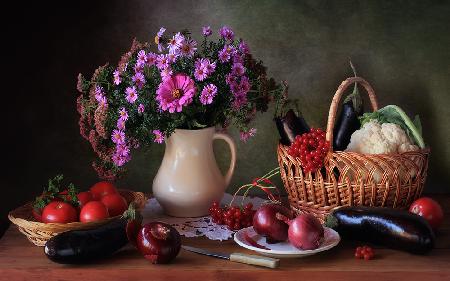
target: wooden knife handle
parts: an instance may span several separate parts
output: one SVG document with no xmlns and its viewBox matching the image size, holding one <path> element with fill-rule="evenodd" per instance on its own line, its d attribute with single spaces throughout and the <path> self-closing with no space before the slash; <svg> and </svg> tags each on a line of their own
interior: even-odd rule
<svg viewBox="0 0 450 281">
<path fill-rule="evenodd" d="M 247 264 L 265 267 L 272 268 L 277 268 L 279 265 L 279 259 L 277 259 L 266 257 L 255 255 L 250 255 L 239 253 L 234 253 L 230 254 L 230 261 Z"/>
</svg>

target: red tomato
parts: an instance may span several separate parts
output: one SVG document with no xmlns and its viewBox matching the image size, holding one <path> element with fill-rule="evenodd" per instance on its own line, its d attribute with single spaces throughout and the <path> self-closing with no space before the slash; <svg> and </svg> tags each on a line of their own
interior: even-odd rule
<svg viewBox="0 0 450 281">
<path fill-rule="evenodd" d="M 32 214 L 36 221 L 41 222 L 42 222 L 42 209 L 38 209 L 34 208 L 32 210 Z"/>
<path fill-rule="evenodd" d="M 102 197 L 101 201 L 107 208 L 110 216 L 116 216 L 124 214 L 122 213 L 128 208 L 127 203 L 125 199 L 119 194 L 110 194 Z"/>
<path fill-rule="evenodd" d="M 45 223 L 68 223 L 77 221 L 77 212 L 75 208 L 71 204 L 59 201 L 53 201 L 48 204 L 42 211 L 42 221 Z"/>
<path fill-rule="evenodd" d="M 109 217 L 108 209 L 106 207 L 102 202 L 98 201 L 91 201 L 82 207 L 80 214 L 80 221 L 83 222 L 90 222 L 95 221 L 102 220 Z"/>
<path fill-rule="evenodd" d="M 104 196 L 109 194 L 113 194 L 118 193 L 116 187 L 111 183 L 106 181 L 102 181 L 95 184 L 90 188 L 90 192 L 92 193 L 93 199 L 94 200 L 98 201 L 99 200 Z"/>
<path fill-rule="evenodd" d="M 426 197 L 423 197 L 418 199 L 412 203 L 409 209 L 410 212 L 414 213 L 423 217 L 427 220 L 433 229 L 437 229 L 441 224 L 443 220 L 443 212 L 441 206 L 437 202 L 430 198 Z"/>
<path fill-rule="evenodd" d="M 85 191 L 77 194 L 78 201 L 80 205 L 80 208 L 84 206 L 87 203 L 93 200 L 93 197 L 90 191 Z"/>
</svg>

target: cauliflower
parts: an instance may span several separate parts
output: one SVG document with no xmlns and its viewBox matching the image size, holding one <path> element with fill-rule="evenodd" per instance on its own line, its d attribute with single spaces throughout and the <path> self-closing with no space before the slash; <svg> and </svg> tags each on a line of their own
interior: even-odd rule
<svg viewBox="0 0 450 281">
<path fill-rule="evenodd" d="M 413 144 L 405 132 L 399 125 L 391 123 L 385 123 L 381 124 L 375 120 L 371 120 L 364 124 L 362 128 L 356 131 L 352 134 L 351 139 L 346 151 L 368 154 L 389 154 L 420 150 L 419 147 Z"/>
</svg>

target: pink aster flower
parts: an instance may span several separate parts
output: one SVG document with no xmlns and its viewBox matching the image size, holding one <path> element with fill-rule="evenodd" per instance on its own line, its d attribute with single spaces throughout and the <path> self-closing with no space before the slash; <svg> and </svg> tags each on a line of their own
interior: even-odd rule
<svg viewBox="0 0 450 281">
<path fill-rule="evenodd" d="M 162 80 L 166 80 L 166 79 L 171 77 L 173 74 L 173 72 L 171 68 L 169 67 L 165 67 L 167 68 L 162 69 L 160 73 L 161 77 Z"/>
<path fill-rule="evenodd" d="M 190 38 L 186 38 L 185 41 L 184 39 L 180 48 L 180 54 L 181 56 L 190 57 L 188 58 L 192 57 L 197 49 L 197 42 Z"/>
<path fill-rule="evenodd" d="M 228 85 L 230 85 L 237 82 L 235 81 L 237 80 L 235 76 L 230 73 L 226 75 L 225 80 Z"/>
<path fill-rule="evenodd" d="M 184 40 L 184 36 L 179 32 L 178 32 L 170 39 L 169 39 L 168 43 L 169 53 L 173 54 L 177 53 L 182 45 L 182 43 Z"/>
<path fill-rule="evenodd" d="M 117 128 L 122 131 L 126 130 L 125 129 L 125 120 L 124 120 L 120 118 L 117 120 Z"/>
<path fill-rule="evenodd" d="M 145 79 L 144 75 L 140 72 L 136 73 L 135 74 L 132 78 L 132 80 L 136 85 L 139 89 L 143 87 L 145 83 Z"/>
<path fill-rule="evenodd" d="M 137 55 L 137 61 L 144 65 L 147 61 L 147 56 L 145 50 L 140 50 Z"/>
<path fill-rule="evenodd" d="M 157 56 L 155 53 L 151 52 L 147 54 L 147 58 L 146 62 L 148 66 L 152 66 L 155 65 Z"/>
<path fill-rule="evenodd" d="M 249 138 L 250 138 L 256 135 L 256 133 L 257 129 L 255 128 L 251 128 L 249 131 L 245 132 L 240 132 L 240 138 L 243 142 L 247 142 Z"/>
<path fill-rule="evenodd" d="M 240 81 L 240 85 L 239 85 L 242 91 L 246 93 L 250 90 L 251 86 L 249 79 L 247 76 L 242 76 Z"/>
<path fill-rule="evenodd" d="M 143 104 L 139 104 L 137 111 L 138 111 L 138 114 L 142 114 L 145 110 L 145 106 Z"/>
<path fill-rule="evenodd" d="M 227 26 L 223 26 L 223 27 L 219 29 L 219 34 L 225 39 L 231 41 L 234 39 L 234 33 L 231 28 L 230 28 Z"/>
<path fill-rule="evenodd" d="M 202 29 L 202 34 L 206 37 L 212 35 L 212 31 L 210 26 L 204 26 Z"/>
<path fill-rule="evenodd" d="M 204 105 L 211 104 L 213 101 L 213 99 L 217 93 L 217 87 L 213 84 L 208 84 L 208 85 L 204 87 L 201 93 L 200 98 L 200 102 Z"/>
<path fill-rule="evenodd" d="M 159 144 L 163 143 L 165 138 L 163 134 L 160 130 L 153 130 L 152 132 L 154 135 L 154 142 L 159 143 Z"/>
<path fill-rule="evenodd" d="M 113 143 L 117 144 L 121 144 L 125 143 L 125 134 L 122 130 L 118 130 L 116 129 L 114 130 L 113 130 L 111 138 L 112 138 Z"/>
<path fill-rule="evenodd" d="M 248 47 L 247 43 L 242 40 L 241 40 L 238 47 L 240 51 L 244 54 L 249 54 L 250 52 L 249 45 Z"/>
<path fill-rule="evenodd" d="M 143 71 L 145 64 L 144 62 L 138 61 L 137 61 L 134 67 L 134 69 L 135 73 L 139 73 Z"/>
<path fill-rule="evenodd" d="M 104 96 L 103 88 L 100 86 L 96 85 L 94 91 L 95 95 L 95 99 L 100 103 L 100 102 Z"/>
<path fill-rule="evenodd" d="M 127 110 L 123 107 L 119 110 L 119 115 L 120 119 L 124 120 L 124 121 L 128 120 L 128 114 Z"/>
<path fill-rule="evenodd" d="M 125 91 L 126 95 L 126 99 L 129 103 L 134 104 L 138 97 L 137 91 L 135 86 L 131 86 L 133 87 L 127 87 Z"/>
<path fill-rule="evenodd" d="M 225 48 L 221 50 L 220 50 L 218 54 L 219 61 L 222 63 L 228 62 L 230 59 L 230 55 Z"/>
<path fill-rule="evenodd" d="M 155 44 L 157 44 L 159 52 L 162 52 L 164 50 L 164 46 L 161 44 L 160 40 L 166 30 L 164 27 L 161 27 L 156 36 L 155 37 Z"/>
<path fill-rule="evenodd" d="M 202 64 L 199 64 L 199 65 L 195 67 L 194 74 L 195 79 L 198 81 L 202 81 L 208 77 L 207 72 L 205 68 Z"/>
<path fill-rule="evenodd" d="M 235 54 L 235 56 L 234 54 L 232 58 L 233 62 L 234 63 L 239 63 L 244 64 L 244 60 L 243 56 L 239 54 Z"/>
<path fill-rule="evenodd" d="M 175 63 L 177 58 L 179 57 L 179 52 L 177 53 L 171 53 L 167 54 L 167 56 L 169 63 Z"/>
<path fill-rule="evenodd" d="M 156 99 L 159 103 L 160 108 L 164 111 L 168 110 L 170 113 L 177 112 L 181 112 L 183 106 L 186 106 L 192 102 L 196 91 L 195 84 L 193 80 L 187 75 L 181 73 L 172 76 L 162 81 L 158 87 Z"/>
<path fill-rule="evenodd" d="M 198 68 L 202 67 L 205 69 L 206 73 L 208 76 L 212 74 L 215 70 L 216 66 L 216 62 L 211 63 L 209 59 L 205 58 L 198 58 L 195 63 L 195 67 Z"/>
<path fill-rule="evenodd" d="M 114 84 L 117 85 L 119 85 L 121 83 L 121 79 L 119 70 L 117 68 L 113 73 L 114 80 Z"/>
<path fill-rule="evenodd" d="M 234 99 L 232 103 L 232 107 L 236 110 L 238 110 L 244 105 L 247 103 L 247 97 L 246 93 L 238 92 L 240 93 L 234 94 Z"/>
<path fill-rule="evenodd" d="M 245 70 L 244 66 L 240 63 L 234 63 L 232 66 L 232 68 L 231 73 L 236 76 L 240 76 L 244 75 L 245 71 Z"/>
<path fill-rule="evenodd" d="M 166 54 L 161 54 L 157 56 L 156 60 L 156 64 L 157 68 L 161 70 L 162 69 L 166 68 L 170 66 L 170 59 L 168 55 Z"/>
<path fill-rule="evenodd" d="M 103 96 L 97 101 L 99 102 L 99 106 L 101 106 L 106 107 L 107 105 L 107 100 L 105 96 Z"/>
<path fill-rule="evenodd" d="M 130 152 L 130 151 L 129 147 L 125 144 L 120 144 L 116 146 L 116 153 L 121 156 L 124 157 L 125 157 L 129 156 Z"/>
</svg>

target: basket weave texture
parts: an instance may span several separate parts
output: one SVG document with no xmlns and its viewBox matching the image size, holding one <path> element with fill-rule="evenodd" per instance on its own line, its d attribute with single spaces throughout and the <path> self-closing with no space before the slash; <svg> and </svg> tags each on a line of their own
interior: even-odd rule
<svg viewBox="0 0 450 281">
<path fill-rule="evenodd" d="M 363 154 L 351 152 L 333 151 L 333 130 L 339 102 L 345 90 L 356 82 L 363 86 L 368 93 L 373 110 L 378 110 L 378 106 L 375 93 L 367 81 L 359 77 L 351 77 L 342 82 L 335 94 L 331 104 L 327 123 L 326 140 L 330 142 L 330 150 L 324 161 L 324 168 L 314 173 L 303 173 L 300 159 L 288 155 L 288 147 L 279 143 L 277 151 L 281 177 L 286 190 L 291 208 L 298 213 L 311 213 L 322 221 L 334 209 L 341 206 L 377 206 L 397 208 L 406 208 L 416 199 L 421 196 L 427 175 L 428 161 L 430 150 L 426 148 L 421 150 L 396 154 Z"/>
<path fill-rule="evenodd" d="M 93 222 L 84 223 L 80 222 L 66 223 L 67 224 L 57 223 L 46 223 L 38 222 L 33 218 L 32 211 L 32 202 L 30 202 L 10 212 L 8 215 L 9 220 L 18 227 L 19 231 L 25 235 L 28 239 L 31 242 L 37 246 L 44 246 L 47 241 L 52 237 L 60 233 L 71 230 L 77 230 L 93 228 L 107 223 L 112 220 L 120 217 L 121 216 L 112 217 L 104 220 Z M 142 209 L 145 205 L 147 201 L 147 197 L 141 192 L 136 192 L 120 189 L 118 191 L 126 200 L 128 204 L 134 202 L 137 209 Z"/>
</svg>

